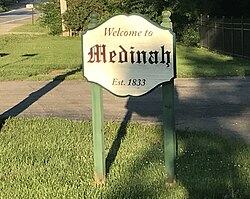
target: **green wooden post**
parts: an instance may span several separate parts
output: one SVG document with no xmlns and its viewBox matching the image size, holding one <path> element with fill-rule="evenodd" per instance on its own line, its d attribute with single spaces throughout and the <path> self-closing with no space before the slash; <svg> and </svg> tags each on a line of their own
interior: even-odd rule
<svg viewBox="0 0 250 199">
<path fill-rule="evenodd" d="M 172 79 L 171 81 L 167 82 L 162 85 L 163 107 L 163 116 L 164 138 L 164 149 L 165 169 L 167 177 L 167 181 L 170 183 L 175 183 L 175 169 L 176 147 L 176 139 L 175 126 L 174 105 L 174 80 Z M 172 29 L 172 24 L 170 18 L 171 14 L 169 11 L 165 11 L 162 13 L 163 17 L 163 21 L 161 24 L 163 27 Z M 174 41 L 174 64 L 175 62 L 175 58 L 176 54 L 175 49 L 176 48 L 175 43 L 175 38 Z"/>
<path fill-rule="evenodd" d="M 94 171 L 95 179 L 96 183 L 101 184 L 105 182 L 105 174 L 106 170 L 105 165 L 104 144 L 104 138 L 103 117 L 103 99 L 102 88 L 98 84 L 92 83 L 92 112 L 93 134 L 93 141 L 94 163 Z M 98 17 L 99 17 L 97 13 L 92 13 L 90 16 L 90 22 L 88 26 L 88 29 L 92 29 L 96 27 L 98 24 Z"/>
</svg>

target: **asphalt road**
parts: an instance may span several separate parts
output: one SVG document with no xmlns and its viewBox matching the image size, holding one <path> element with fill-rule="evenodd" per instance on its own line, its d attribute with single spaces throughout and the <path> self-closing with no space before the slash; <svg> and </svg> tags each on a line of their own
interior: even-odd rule
<svg viewBox="0 0 250 199">
<path fill-rule="evenodd" d="M 176 128 L 183 129 L 208 131 L 234 137 L 240 138 L 250 143 L 250 78 L 227 78 L 223 79 L 175 79 L 175 106 Z M 15 117 L 55 117 L 85 120 L 91 120 L 91 91 L 89 83 L 82 81 L 56 81 L 46 82 L 16 81 L 10 82 L 0 81 L 0 118 Z M 120 98 L 115 96 L 104 90 L 104 108 L 105 120 L 116 120 L 123 121 L 124 119 L 134 121 L 162 123 L 162 97 L 161 88 L 157 88 L 147 95 L 140 97 L 130 97 Z"/>
<path fill-rule="evenodd" d="M 19 21 L 23 21 L 32 17 L 32 9 L 30 9 L 26 8 L 26 4 L 28 4 L 32 3 L 34 6 L 39 3 L 43 2 L 47 2 L 47 0 L 29 0 L 25 1 L 22 1 L 11 6 L 9 7 L 10 11 L 2 13 L 0 13 L 0 25 L 11 23 L 14 23 Z M 34 10 L 33 14 L 37 14 L 39 12 L 35 11 Z"/>
<path fill-rule="evenodd" d="M 3 24 L 12 23 L 18 21 L 24 20 L 32 17 L 32 13 L 31 9 L 21 8 L 7 12 L 4 13 L 0 13 L 0 25 Z"/>
</svg>

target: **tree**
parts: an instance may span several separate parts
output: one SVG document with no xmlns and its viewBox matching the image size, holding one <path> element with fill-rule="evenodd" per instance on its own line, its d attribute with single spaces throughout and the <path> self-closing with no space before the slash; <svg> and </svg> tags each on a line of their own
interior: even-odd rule
<svg viewBox="0 0 250 199">
<path fill-rule="evenodd" d="M 6 11 L 6 8 L 5 8 L 3 0 L 0 0 L 0 12 L 2 12 Z"/>
<path fill-rule="evenodd" d="M 60 12 L 60 5 L 59 0 L 49 0 L 48 2 L 39 4 L 39 5 L 37 8 L 39 11 L 43 13 L 41 17 L 39 19 L 41 25 L 49 29 L 49 33 L 53 35 L 60 34 L 62 31 L 61 22 L 62 20 Z"/>
<path fill-rule="evenodd" d="M 139 13 L 147 15 L 150 18 L 155 21 L 159 21 L 159 17 L 165 6 L 166 2 L 165 0 L 133 0 L 135 1 L 127 0 L 67 0 L 68 8 L 66 12 L 63 17 L 66 25 L 68 28 L 74 31 L 84 31 L 88 23 L 88 18 L 91 12 L 95 11 L 99 13 L 101 17 L 101 21 L 102 21 L 115 14 L 128 13 Z"/>
<path fill-rule="evenodd" d="M 181 39 L 184 33 L 193 34 L 195 30 L 195 24 L 200 16 L 200 14 L 214 16 L 239 16 L 244 15 L 245 17 L 250 16 L 249 8 L 250 4 L 249 0 L 193 0 L 132 0 L 134 1 L 128 0 L 67 0 L 68 9 L 63 16 L 64 22 L 68 29 L 75 31 L 85 31 L 88 23 L 88 19 L 91 12 L 95 11 L 99 13 L 102 21 L 115 14 L 126 13 L 140 13 L 147 16 L 154 21 L 160 23 L 162 11 L 166 9 L 172 11 L 172 19 L 174 26 L 174 30 L 177 34 L 178 38 Z M 44 6 L 42 10 L 44 14 L 42 20 L 45 24 L 48 23 L 48 27 L 53 28 L 55 25 L 57 29 L 61 23 L 60 11 L 58 5 L 58 0 L 49 0 L 49 5 Z M 188 30 L 192 27 L 192 31 Z M 50 18 L 54 20 L 49 20 Z"/>
<path fill-rule="evenodd" d="M 67 0 L 67 4 L 68 6 L 67 10 L 63 16 L 64 22 L 66 26 L 69 30 L 78 31 L 84 31 L 88 23 L 89 16 L 91 12 L 95 11 L 99 13 L 101 15 L 103 15 L 105 9 L 104 8 L 105 4 L 105 0 Z"/>
</svg>

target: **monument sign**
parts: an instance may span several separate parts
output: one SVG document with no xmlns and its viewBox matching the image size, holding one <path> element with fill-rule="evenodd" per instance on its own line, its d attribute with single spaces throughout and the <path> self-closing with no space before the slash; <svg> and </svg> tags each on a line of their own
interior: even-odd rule
<svg viewBox="0 0 250 199">
<path fill-rule="evenodd" d="M 175 67 L 175 34 L 171 31 L 172 26 L 170 18 L 171 13 L 167 11 L 162 14 L 163 20 L 160 26 L 150 21 L 139 15 L 118 15 L 111 18 L 109 20 L 98 26 L 98 15 L 95 13 L 91 14 L 87 32 L 82 35 L 83 59 L 83 72 L 86 79 L 91 82 L 92 92 L 92 109 L 93 131 L 94 167 L 95 177 L 96 183 L 104 183 L 106 167 L 105 156 L 103 119 L 104 121 L 102 86 L 112 93 L 120 97 L 129 96 L 139 96 L 145 94 L 162 83 L 163 113 L 163 129 L 165 169 L 166 171 L 168 182 L 175 183 L 174 161 L 175 163 L 176 145 L 175 125 L 174 112 L 174 79 L 176 70 Z"/>
<path fill-rule="evenodd" d="M 139 96 L 146 93 L 161 83 L 171 80 L 175 75 L 174 52 L 174 34 L 171 30 L 152 23 L 138 15 L 119 15 L 113 17 L 96 28 L 87 31 L 83 36 L 83 53 L 84 75 L 88 81 L 96 83 L 118 96 Z"/>
</svg>

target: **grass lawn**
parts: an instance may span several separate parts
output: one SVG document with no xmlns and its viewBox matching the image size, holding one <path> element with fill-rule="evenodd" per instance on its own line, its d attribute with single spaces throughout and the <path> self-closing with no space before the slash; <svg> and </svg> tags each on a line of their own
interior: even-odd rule
<svg viewBox="0 0 250 199">
<path fill-rule="evenodd" d="M 11 30 L 11 32 L 23 32 L 34 33 L 47 34 L 48 32 L 49 31 L 45 28 L 40 26 L 39 23 L 33 23 L 35 24 L 28 23 L 30 24 L 25 24 L 17 27 Z"/>
<path fill-rule="evenodd" d="M 180 45 L 177 45 L 177 77 L 214 77 L 237 76 L 244 77 L 250 75 L 250 59 L 237 58 L 220 54 L 215 52 L 212 52 L 204 48 L 192 48 Z"/>
<path fill-rule="evenodd" d="M 150 124 L 129 123 L 121 128 L 121 124 L 117 122 L 105 122 L 105 153 L 107 157 L 108 173 L 106 184 L 97 186 L 94 182 L 93 175 L 92 129 L 91 123 L 87 121 L 78 121 L 49 118 L 45 119 L 29 118 L 11 118 L 2 123 L 0 118 L 0 198 L 9 199 L 24 198 L 49 198 L 54 199 L 58 198 L 115 199 L 119 198 L 136 199 L 182 199 L 186 198 L 195 199 L 221 198 L 226 199 L 236 198 L 245 199 L 249 198 L 250 182 L 250 146 L 238 140 L 227 139 L 211 133 L 178 131 L 177 136 L 178 144 L 176 165 L 177 183 L 175 187 L 170 187 L 166 184 L 164 172 L 162 133 L 161 126 Z M 79 36 L 73 38 L 54 36 L 45 35 L 0 35 L 0 80 L 50 80 L 56 78 L 77 79 L 83 79 L 81 71 L 81 45 Z M 239 59 L 210 52 L 206 49 L 188 48 L 177 44 L 177 77 L 250 76 L 250 60 Z M 30 31 L 31 27 L 26 24 L 15 31 Z M 34 32 L 39 32 L 36 27 L 32 27 Z"/>
<path fill-rule="evenodd" d="M 0 80 L 50 80 L 54 78 L 59 75 L 61 75 L 81 67 L 81 44 L 79 38 L 74 38 L 54 36 L 42 35 L 5 35 L 0 37 Z M 71 74 L 73 75 L 66 77 L 69 79 L 83 79 L 82 74 L 80 68 L 77 73 Z"/>
<path fill-rule="evenodd" d="M 177 168 L 177 183 L 175 187 L 168 187 L 165 182 L 164 171 L 162 133 L 160 126 L 146 124 L 128 123 L 125 127 L 120 129 L 120 123 L 114 122 L 105 122 L 105 149 L 107 155 L 116 137 L 121 143 L 119 148 L 113 148 L 110 159 L 114 160 L 110 166 L 106 184 L 97 186 L 94 182 L 93 175 L 92 130 L 91 123 L 86 121 L 78 121 L 55 119 L 32 119 L 16 118 L 6 120 L 0 132 L 0 197 L 5 199 L 26 198 L 95 198 L 112 199 L 121 198 L 136 199 L 141 198 L 156 199 L 213 198 L 249 198 L 250 182 L 250 146 L 234 140 L 223 138 L 217 135 L 200 132 L 177 132 L 178 145 Z"/>
<path fill-rule="evenodd" d="M 69 72 L 78 69 L 77 72 L 67 76 L 67 79 L 82 79 L 82 75 L 79 68 L 80 68 L 82 62 L 81 53 L 81 43 L 79 37 L 72 37 L 74 38 L 56 36 L 40 35 L 4 35 L 0 37 L 0 80 L 50 80 L 58 76 Z M 177 45 L 177 77 L 205 77 L 244 76 L 250 75 L 250 60 L 235 58 L 219 54 L 200 48 L 194 48 Z M 31 30 L 31 28 L 27 28 L 29 25 L 19 27 L 22 29 Z M 34 27 L 33 30 L 38 29 Z"/>
</svg>

